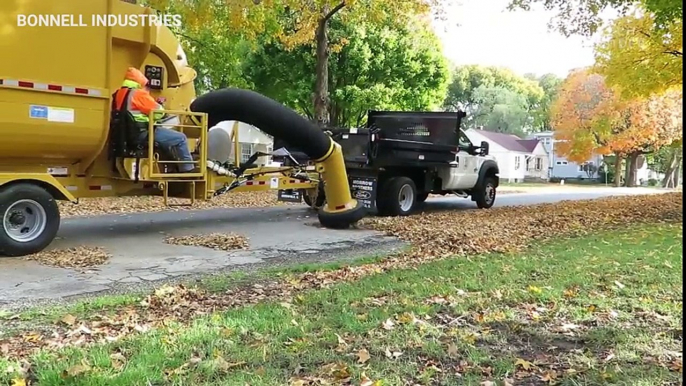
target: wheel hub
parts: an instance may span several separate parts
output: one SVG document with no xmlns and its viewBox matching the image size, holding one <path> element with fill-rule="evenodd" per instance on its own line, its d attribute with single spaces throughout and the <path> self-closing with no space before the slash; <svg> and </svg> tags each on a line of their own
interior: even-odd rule
<svg viewBox="0 0 686 386">
<path fill-rule="evenodd" d="M 42 206 L 35 201 L 26 199 L 17 201 L 8 208 L 3 217 L 3 226 L 5 234 L 14 241 L 19 242 L 31 242 L 40 236 L 46 228 L 47 222 L 47 216 L 45 211 Z"/>
<path fill-rule="evenodd" d="M 23 225 L 26 221 L 26 216 L 25 216 L 20 212 L 15 210 L 11 213 L 9 217 L 9 221 L 12 226 L 17 227 Z"/>
<path fill-rule="evenodd" d="M 488 184 L 490 185 L 487 185 L 485 190 L 486 196 L 487 201 L 490 203 L 494 198 L 495 191 L 492 185 Z"/>
<path fill-rule="evenodd" d="M 414 193 L 411 186 L 407 185 L 404 185 L 399 192 L 398 198 L 401 210 L 406 211 L 410 210 L 415 201 Z"/>
</svg>

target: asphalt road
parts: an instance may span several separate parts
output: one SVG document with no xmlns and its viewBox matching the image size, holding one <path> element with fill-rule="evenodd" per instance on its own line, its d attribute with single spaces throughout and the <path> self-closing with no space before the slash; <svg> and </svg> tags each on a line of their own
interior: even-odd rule
<svg viewBox="0 0 686 386">
<path fill-rule="evenodd" d="M 64 219 L 56 241 L 47 249 L 57 249 L 82 245 L 105 247 L 113 256 L 110 261 L 96 270 L 82 271 L 50 267 L 20 258 L 0 258 L 0 310 L 47 302 L 58 302 L 79 296 L 126 291 L 137 288 L 145 288 L 167 280 L 173 280 L 183 277 L 236 270 L 249 270 L 263 267 L 315 261 L 329 261 L 384 254 L 403 247 L 404 243 L 376 232 L 358 229 L 334 230 L 319 228 L 315 213 L 304 207 L 252 209 L 218 209 L 176 212 L 141 213 Z M 594 188 L 561 188 L 543 192 L 503 194 L 497 198 L 496 206 L 528 205 L 561 201 L 590 199 L 614 195 L 655 193 L 653 189 Z M 205 233 L 212 232 L 235 232 L 250 238 L 250 249 L 243 251 L 225 252 L 199 247 L 169 245 L 163 242 L 165 237 Z M 454 197 L 429 198 L 424 207 L 428 210 L 449 210 L 474 209 L 475 205 L 471 200 Z"/>
</svg>

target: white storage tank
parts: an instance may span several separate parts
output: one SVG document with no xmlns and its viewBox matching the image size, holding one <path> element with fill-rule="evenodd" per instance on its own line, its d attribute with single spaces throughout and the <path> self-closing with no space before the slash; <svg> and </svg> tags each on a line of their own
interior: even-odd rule
<svg viewBox="0 0 686 386">
<path fill-rule="evenodd" d="M 234 162 L 233 128 L 236 121 L 222 121 L 211 128 L 208 132 L 208 159 L 220 162 Z M 238 136 L 240 156 L 240 162 L 246 162 L 249 157 L 256 152 L 271 153 L 273 150 L 273 138 L 252 125 L 247 124 L 243 122 L 238 122 Z M 255 163 L 259 166 L 263 166 L 271 163 L 271 157 L 260 157 Z"/>
</svg>

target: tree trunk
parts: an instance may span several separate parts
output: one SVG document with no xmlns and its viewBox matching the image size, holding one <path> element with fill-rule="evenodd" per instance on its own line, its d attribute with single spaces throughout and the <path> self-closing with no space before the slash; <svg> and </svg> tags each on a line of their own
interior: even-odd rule
<svg viewBox="0 0 686 386">
<path fill-rule="evenodd" d="M 316 121 L 321 124 L 328 125 L 329 121 L 329 113 L 328 109 L 329 101 L 328 83 L 329 79 L 328 68 L 328 57 L 329 53 L 328 40 L 328 21 L 339 11 L 346 6 L 345 0 L 343 1 L 330 10 L 328 5 L 324 7 L 323 12 L 324 16 L 319 21 L 318 27 L 316 31 L 316 77 L 314 99 L 314 113 Z"/>
<path fill-rule="evenodd" d="M 682 168 L 683 158 L 683 157 L 678 155 L 677 158 L 677 164 L 675 169 L 673 173 L 672 183 L 674 188 L 678 188 L 680 181 L 680 176 Z"/>
<path fill-rule="evenodd" d="M 620 154 L 616 154 L 615 157 L 615 167 L 614 165 L 615 173 L 614 185 L 615 187 L 619 187 L 621 186 L 622 168 L 622 158 Z"/>
<path fill-rule="evenodd" d="M 628 161 L 627 174 L 626 187 L 637 187 L 637 168 L 638 158 L 641 152 L 634 152 L 629 155 Z"/>
<path fill-rule="evenodd" d="M 674 149 L 670 157 L 669 166 L 665 172 L 665 176 L 660 184 L 664 188 L 669 188 L 674 176 L 675 171 L 679 165 L 678 154 L 678 149 Z"/>
<path fill-rule="evenodd" d="M 316 33 L 316 77 L 314 102 L 315 118 L 318 123 L 323 124 L 328 124 L 329 119 L 328 114 L 328 45 L 327 20 L 321 20 Z"/>
</svg>

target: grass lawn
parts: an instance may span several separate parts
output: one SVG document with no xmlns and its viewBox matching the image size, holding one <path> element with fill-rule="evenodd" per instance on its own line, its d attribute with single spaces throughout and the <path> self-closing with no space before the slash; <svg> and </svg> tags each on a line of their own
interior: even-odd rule
<svg viewBox="0 0 686 386">
<path fill-rule="evenodd" d="M 430 262 L 415 269 L 396 270 L 364 277 L 358 281 L 301 293 L 286 301 L 264 303 L 211 313 L 186 325 L 168 322 L 166 327 L 107 344 L 42 351 L 31 358 L 29 377 L 41 385 L 363 385 L 514 385 L 547 384 L 574 385 L 653 385 L 681 384 L 682 323 L 682 224 L 643 225 L 616 231 L 603 231 L 591 236 L 550 241 L 518 254 L 491 254 Z M 0 360 L 0 385 L 15 380 L 22 363 Z"/>
</svg>

